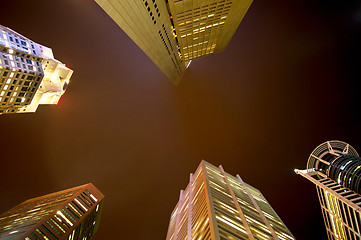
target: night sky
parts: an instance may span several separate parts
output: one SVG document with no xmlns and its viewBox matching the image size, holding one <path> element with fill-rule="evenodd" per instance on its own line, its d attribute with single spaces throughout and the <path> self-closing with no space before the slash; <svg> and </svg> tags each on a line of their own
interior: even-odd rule
<svg viewBox="0 0 361 240">
<path fill-rule="evenodd" d="M 118 239 L 154 240 L 165 239 L 170 215 L 179 198 L 179 191 L 187 186 L 190 172 L 194 172 L 202 159 L 217 166 L 221 164 L 229 174 L 240 174 L 244 181 L 259 189 L 297 239 L 327 239 L 315 186 L 293 172 L 294 168 L 304 169 L 309 155 L 316 146 L 328 140 L 345 140 L 361 153 L 360 97 L 361 7 L 360 1 L 292 0 L 267 1 L 255 0 L 225 51 L 218 54 L 193 61 L 177 88 L 152 62 L 93 0 L 13 0 L 1 2 L 0 24 L 12 29 L 36 42 L 52 48 L 55 57 L 74 71 L 70 84 L 58 105 L 40 106 L 35 114 L 0 115 L 1 137 L 0 214 L 27 199 L 91 182 L 105 195 L 104 210 L 95 240 Z"/>
</svg>

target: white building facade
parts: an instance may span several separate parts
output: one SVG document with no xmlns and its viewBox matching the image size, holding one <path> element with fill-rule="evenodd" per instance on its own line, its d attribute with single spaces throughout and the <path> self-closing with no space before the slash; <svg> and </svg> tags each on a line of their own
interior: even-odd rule
<svg viewBox="0 0 361 240">
<path fill-rule="evenodd" d="M 73 71 L 54 58 L 51 48 L 49 48 L 34 42 L 9 28 L 0 25 L 0 114 L 15 113 L 22 113 L 35 112 L 39 104 L 57 104 L 61 96 L 65 91 L 69 83 Z"/>
</svg>

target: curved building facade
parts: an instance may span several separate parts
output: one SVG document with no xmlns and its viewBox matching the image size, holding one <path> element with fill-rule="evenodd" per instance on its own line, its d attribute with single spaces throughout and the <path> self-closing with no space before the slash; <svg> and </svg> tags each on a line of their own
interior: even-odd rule
<svg viewBox="0 0 361 240">
<path fill-rule="evenodd" d="M 320 145 L 311 153 L 307 163 L 307 169 L 303 170 L 296 169 L 295 172 L 301 175 L 315 184 L 317 190 L 327 232 L 329 239 L 361 239 L 361 185 L 361 159 L 355 149 L 347 143 L 340 141 L 329 141 Z"/>
</svg>

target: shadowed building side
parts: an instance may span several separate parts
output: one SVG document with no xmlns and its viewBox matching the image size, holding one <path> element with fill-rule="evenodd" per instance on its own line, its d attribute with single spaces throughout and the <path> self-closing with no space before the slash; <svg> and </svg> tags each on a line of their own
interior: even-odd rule
<svg viewBox="0 0 361 240">
<path fill-rule="evenodd" d="M 173 33 L 170 19 L 165 0 L 150 0 L 146 1 L 122 0 L 95 0 L 103 9 L 119 26 L 142 50 L 162 71 L 175 85 L 178 85 L 186 69 L 186 63 L 182 61 L 178 47 L 175 39 Z"/>
<path fill-rule="evenodd" d="M 81 186 L 65 190 L 28 200 L 14 207 L 0 216 L 0 239 L 24 239 L 28 240 L 47 239 L 91 239 L 96 232 L 99 224 L 103 201 L 104 196 L 93 184 L 89 183 Z"/>
<path fill-rule="evenodd" d="M 181 192 L 179 200 L 171 215 L 166 240 L 205 239 L 205 240 L 248 239 L 283 239 L 290 240 L 295 239 L 282 221 L 261 193 L 260 191 L 244 182 L 239 175 L 235 177 L 225 172 L 221 166 L 218 168 L 204 161 L 202 161 L 194 174 L 190 174 L 190 182 L 185 190 Z"/>
<path fill-rule="evenodd" d="M 337 141 L 328 141 L 318 146 L 311 154 L 307 163 L 307 169 L 303 170 L 294 169 L 296 173 L 304 177 L 316 185 L 316 187 L 328 237 L 329 240 L 338 239 L 361 239 L 361 194 L 361 159 L 355 149 L 345 142 Z"/>
</svg>

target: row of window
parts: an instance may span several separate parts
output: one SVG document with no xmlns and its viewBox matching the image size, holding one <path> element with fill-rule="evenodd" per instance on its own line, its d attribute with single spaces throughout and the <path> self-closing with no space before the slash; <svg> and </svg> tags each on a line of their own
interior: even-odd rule
<svg viewBox="0 0 361 240">
<path fill-rule="evenodd" d="M 150 7 L 150 3 L 149 5 L 148 2 L 149 1 L 143 0 L 145 7 L 147 10 L 154 24 L 156 24 L 155 16 L 152 11 Z M 154 7 L 155 11 L 156 9 L 156 14 L 157 14 L 159 18 L 160 16 L 160 12 L 156 3 L 155 0 L 152 0 Z"/>
<path fill-rule="evenodd" d="M 13 35 L 9 32 L 7 32 L 10 42 L 12 45 L 17 47 L 17 48 L 22 50 L 23 49 L 30 52 L 32 51 L 33 54 L 36 55 L 36 53 L 34 45 L 32 42 L 33 41 L 29 41 L 32 43 L 27 43 L 28 40 L 26 40 L 23 38 L 19 36 Z M 3 36 L 6 41 L 7 41 L 6 33 L 3 30 Z M 31 45 L 31 49 L 29 49 L 30 47 Z"/>
</svg>

